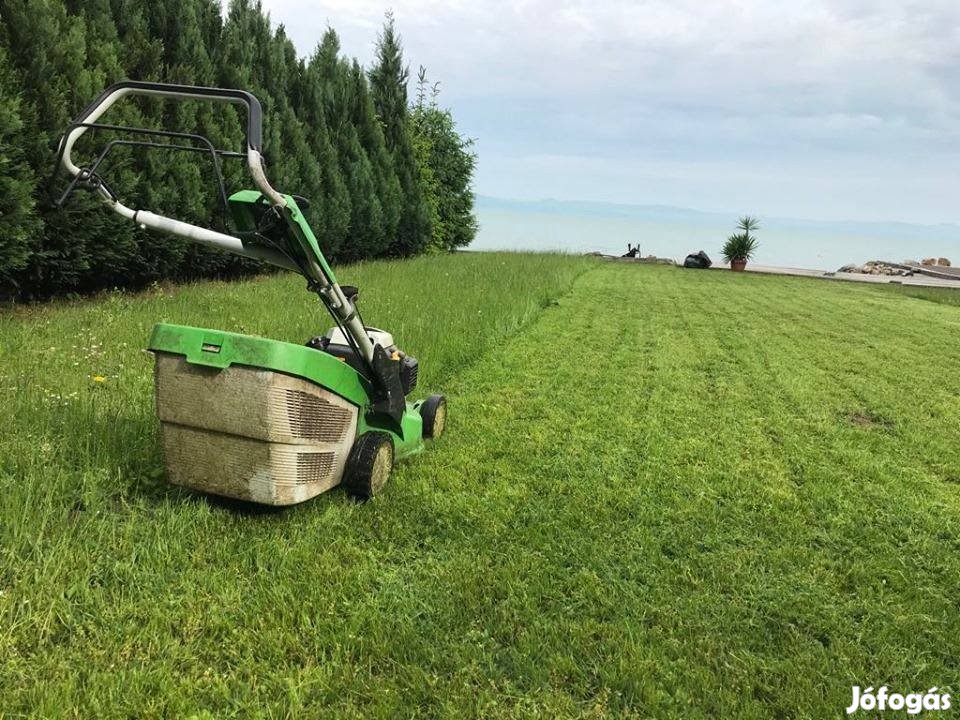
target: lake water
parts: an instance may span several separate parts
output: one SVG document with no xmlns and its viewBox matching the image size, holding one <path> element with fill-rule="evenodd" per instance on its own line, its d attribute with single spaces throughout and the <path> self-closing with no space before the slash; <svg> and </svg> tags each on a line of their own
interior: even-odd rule
<svg viewBox="0 0 960 720">
<path fill-rule="evenodd" d="M 477 197 L 477 209 L 480 231 L 470 250 L 516 250 L 624 253 L 628 243 L 640 245 L 642 255 L 650 254 L 682 260 L 688 253 L 704 250 L 716 262 L 720 262 L 720 249 L 726 237 L 734 231 L 738 216 L 673 208 L 550 201 L 529 202 Z M 934 226 L 891 223 L 824 222 L 760 217 L 759 248 L 754 261 L 759 264 L 804 268 L 834 270 L 847 263 L 862 263 L 868 260 L 900 261 L 928 257 L 947 257 L 955 264 L 960 263 L 960 226 L 954 224 Z"/>
</svg>

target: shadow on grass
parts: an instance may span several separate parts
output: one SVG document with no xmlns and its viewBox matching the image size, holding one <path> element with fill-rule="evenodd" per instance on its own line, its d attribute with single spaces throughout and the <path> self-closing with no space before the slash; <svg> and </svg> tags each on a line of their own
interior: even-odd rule
<svg viewBox="0 0 960 720">
<path fill-rule="evenodd" d="M 243 500 L 210 494 L 197 491 L 187 491 L 186 492 L 191 499 L 205 503 L 212 508 L 240 516 L 245 517 L 276 516 L 284 513 L 294 506 L 277 506 L 261 504 Z"/>
</svg>

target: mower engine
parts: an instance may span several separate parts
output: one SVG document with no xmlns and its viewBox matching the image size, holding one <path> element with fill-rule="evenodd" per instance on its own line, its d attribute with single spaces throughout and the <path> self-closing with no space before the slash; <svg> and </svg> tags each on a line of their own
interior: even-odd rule
<svg viewBox="0 0 960 720">
<path fill-rule="evenodd" d="M 419 365 L 417 359 L 406 354 L 395 345 L 392 335 L 388 332 L 377 328 L 367 327 L 367 333 L 374 342 L 382 346 L 393 361 L 399 362 L 400 381 L 404 396 L 409 395 L 417 386 Z M 324 335 L 313 338 L 306 344 L 310 347 L 321 350 L 341 359 L 360 371 L 361 360 L 354 349 L 348 342 L 346 336 L 340 328 L 334 326 Z"/>
</svg>

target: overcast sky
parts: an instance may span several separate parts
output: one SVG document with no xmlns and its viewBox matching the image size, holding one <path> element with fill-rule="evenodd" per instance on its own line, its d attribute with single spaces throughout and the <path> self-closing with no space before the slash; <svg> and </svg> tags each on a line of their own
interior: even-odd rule
<svg viewBox="0 0 960 720">
<path fill-rule="evenodd" d="M 577 2 L 541 0 L 510 2 L 410 0 L 263 0 L 275 23 L 282 23 L 302 54 L 310 53 L 328 24 L 339 32 L 344 52 L 368 64 L 385 9 L 394 11 L 413 76 L 421 63 L 441 86 L 441 102 L 452 109 L 462 131 L 476 139 L 479 156 L 476 192 L 506 198 L 595 200 L 822 219 L 898 220 L 934 223 L 960 220 L 960 0 L 662 0 Z"/>
</svg>

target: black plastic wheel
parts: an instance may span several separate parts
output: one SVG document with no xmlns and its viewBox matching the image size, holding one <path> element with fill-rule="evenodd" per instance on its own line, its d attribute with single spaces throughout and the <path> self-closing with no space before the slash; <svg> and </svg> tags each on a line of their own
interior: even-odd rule
<svg viewBox="0 0 960 720">
<path fill-rule="evenodd" d="M 347 461 L 344 473 L 343 483 L 348 493 L 358 500 L 365 501 L 379 493 L 387 483 L 392 468 L 394 457 L 394 450 L 392 438 L 388 433 L 374 431 L 365 433 L 356 440 Z"/>
<path fill-rule="evenodd" d="M 435 439 L 440 437 L 444 432 L 446 421 L 446 399 L 441 395 L 432 395 L 425 400 L 419 407 L 419 411 L 423 422 L 423 437 Z"/>
</svg>

